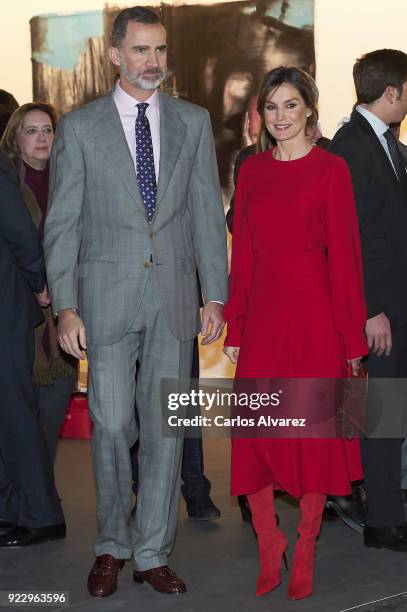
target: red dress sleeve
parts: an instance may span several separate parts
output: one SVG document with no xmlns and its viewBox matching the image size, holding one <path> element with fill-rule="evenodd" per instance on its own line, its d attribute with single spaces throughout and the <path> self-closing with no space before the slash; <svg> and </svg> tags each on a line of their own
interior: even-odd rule
<svg viewBox="0 0 407 612">
<path fill-rule="evenodd" d="M 329 185 L 326 214 L 328 263 L 331 294 L 336 328 L 339 334 L 343 336 L 346 358 L 351 359 L 366 355 L 369 351 L 364 330 L 366 321 L 367 311 L 364 297 L 362 260 L 359 230 L 350 174 L 345 162 L 339 158 L 333 169 Z"/>
<path fill-rule="evenodd" d="M 253 248 L 247 214 L 247 193 L 248 185 L 247 164 L 243 164 L 240 170 L 236 191 L 233 224 L 233 232 L 229 298 L 224 310 L 224 316 L 227 323 L 227 336 L 225 340 L 225 346 L 234 346 L 239 347 L 245 323 L 248 299 L 252 281 L 253 257 Z"/>
</svg>

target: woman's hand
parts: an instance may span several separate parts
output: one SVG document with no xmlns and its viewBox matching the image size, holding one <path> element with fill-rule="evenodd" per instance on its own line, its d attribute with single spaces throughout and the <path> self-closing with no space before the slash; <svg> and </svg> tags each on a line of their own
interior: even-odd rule
<svg viewBox="0 0 407 612">
<path fill-rule="evenodd" d="M 360 368 L 360 364 L 362 356 L 354 359 L 348 360 L 352 368 L 352 370 L 353 376 L 357 377 L 359 373 Z"/>
<path fill-rule="evenodd" d="M 238 360 L 239 355 L 240 347 L 226 346 L 224 346 L 223 351 L 226 356 L 230 359 L 232 363 L 236 364 Z"/>
</svg>

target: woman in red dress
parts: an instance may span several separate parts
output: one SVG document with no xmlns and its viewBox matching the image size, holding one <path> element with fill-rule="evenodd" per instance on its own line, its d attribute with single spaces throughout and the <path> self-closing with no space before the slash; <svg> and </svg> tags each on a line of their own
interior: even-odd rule
<svg viewBox="0 0 407 612">
<path fill-rule="evenodd" d="M 359 234 L 350 176 L 344 160 L 309 143 L 305 130 L 318 120 L 315 89 L 309 76 L 299 69 L 280 67 L 267 74 L 260 90 L 258 108 L 262 123 L 261 138 L 271 140 L 272 147 L 247 159 L 241 167 L 237 188 L 234 221 L 230 297 L 225 309 L 228 331 L 224 351 L 237 366 L 237 379 L 276 378 L 342 378 L 349 361 L 354 374 L 358 373 L 361 357 L 368 352 L 364 331 L 366 315 L 363 288 Z M 327 495 L 346 495 L 351 493 L 351 481 L 363 478 L 358 440 L 349 440 L 334 438 L 232 438 L 232 495 L 247 494 L 258 539 L 260 570 L 256 594 L 261 595 L 277 587 L 281 581 L 281 564 L 288 540 L 278 528 L 275 519 L 273 489 L 282 489 L 300 500 L 300 517 L 288 591 L 290 599 L 301 599 L 312 594 L 314 557 Z"/>
</svg>

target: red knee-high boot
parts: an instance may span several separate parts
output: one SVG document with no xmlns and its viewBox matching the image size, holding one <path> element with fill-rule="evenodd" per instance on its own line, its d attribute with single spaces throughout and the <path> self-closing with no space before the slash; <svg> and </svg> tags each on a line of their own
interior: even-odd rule
<svg viewBox="0 0 407 612">
<path fill-rule="evenodd" d="M 312 594 L 313 590 L 313 585 L 314 563 L 316 552 L 316 541 L 320 531 L 323 512 L 326 501 L 326 495 L 314 493 L 304 494 L 300 501 L 300 518 L 298 528 L 299 537 L 295 546 L 293 559 L 291 576 L 288 587 L 288 595 L 291 600 L 302 599 Z"/>
<path fill-rule="evenodd" d="M 274 498 L 273 487 L 269 486 L 256 493 L 247 496 L 251 508 L 253 525 L 257 535 L 260 565 L 260 572 L 256 587 L 256 595 L 260 596 L 276 588 L 281 582 L 281 572 L 282 560 L 288 541 L 284 534 L 278 529 L 276 519 L 274 507 Z"/>
</svg>

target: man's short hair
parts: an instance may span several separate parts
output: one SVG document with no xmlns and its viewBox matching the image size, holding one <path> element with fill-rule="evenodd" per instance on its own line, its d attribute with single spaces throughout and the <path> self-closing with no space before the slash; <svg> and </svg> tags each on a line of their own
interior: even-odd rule
<svg viewBox="0 0 407 612">
<path fill-rule="evenodd" d="M 153 25 L 161 23 L 159 16 L 151 10 L 140 6 L 123 9 L 114 20 L 112 29 L 111 42 L 112 46 L 116 48 L 120 48 L 122 42 L 126 35 L 128 23 L 131 21 L 148 25 Z"/>
<path fill-rule="evenodd" d="M 356 62 L 353 68 L 353 75 L 357 97 L 357 102 L 368 104 L 373 102 L 381 97 L 388 86 L 392 86 L 398 89 L 399 97 L 402 95 L 403 84 L 407 79 L 407 55 L 403 52 L 399 50 L 387 49 L 381 49 L 366 54 L 360 57 Z"/>
</svg>

